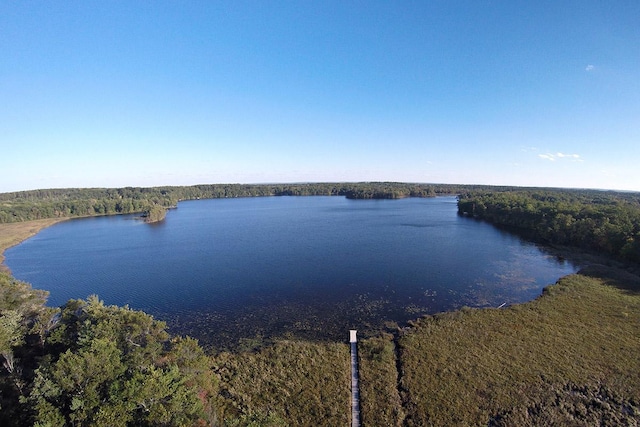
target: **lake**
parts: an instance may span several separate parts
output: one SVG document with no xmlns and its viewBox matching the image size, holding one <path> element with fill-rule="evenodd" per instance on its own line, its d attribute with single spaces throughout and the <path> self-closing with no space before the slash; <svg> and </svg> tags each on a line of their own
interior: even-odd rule
<svg viewBox="0 0 640 427">
<path fill-rule="evenodd" d="M 6 263 L 15 277 L 50 292 L 49 305 L 55 306 L 96 293 L 107 304 L 126 305 L 143 310 L 168 323 L 171 333 L 192 335 L 205 345 L 217 348 L 246 348 L 274 338 L 293 338 L 346 340 L 350 328 L 361 330 L 363 335 L 404 324 L 412 318 L 462 307 L 493 307 L 528 301 L 540 295 L 542 288 L 577 270 L 575 266 L 546 252 L 543 248 L 480 221 L 457 215 L 456 197 L 414 198 L 395 200 L 350 200 L 343 197 L 313 197 L 275 197 L 201 200 L 182 202 L 159 224 L 147 224 L 132 215 L 75 219 L 54 225 L 5 252 Z"/>
</svg>

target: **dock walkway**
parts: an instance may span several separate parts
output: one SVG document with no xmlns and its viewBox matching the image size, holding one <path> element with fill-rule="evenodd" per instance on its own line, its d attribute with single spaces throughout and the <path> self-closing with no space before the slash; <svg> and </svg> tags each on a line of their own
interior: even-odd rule
<svg viewBox="0 0 640 427">
<path fill-rule="evenodd" d="M 359 391 L 358 360 L 357 362 L 357 344 L 356 331 L 351 329 L 350 333 L 351 355 L 351 400 L 352 424 L 351 422 L 352 427 L 360 427 L 360 414 Z"/>
</svg>

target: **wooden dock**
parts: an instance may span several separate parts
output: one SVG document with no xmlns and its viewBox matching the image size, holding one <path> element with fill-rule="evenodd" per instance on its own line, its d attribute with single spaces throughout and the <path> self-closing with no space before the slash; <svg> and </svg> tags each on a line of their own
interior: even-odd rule
<svg viewBox="0 0 640 427">
<path fill-rule="evenodd" d="M 360 413 L 359 390 L 358 362 L 357 357 L 357 330 L 350 330 L 351 360 L 351 413 L 352 427 L 360 427 Z"/>
</svg>

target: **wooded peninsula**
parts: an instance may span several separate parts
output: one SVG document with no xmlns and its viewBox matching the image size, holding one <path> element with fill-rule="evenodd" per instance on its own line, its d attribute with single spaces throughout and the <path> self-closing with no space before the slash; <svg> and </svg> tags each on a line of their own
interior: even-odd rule
<svg viewBox="0 0 640 427">
<path fill-rule="evenodd" d="M 422 317 L 406 325 L 388 329 L 359 341 L 361 420 L 364 425 L 382 426 L 463 425 L 517 426 L 552 425 L 638 425 L 640 417 L 640 194 L 609 191 L 394 183 L 327 183 L 319 184 L 230 185 L 105 189 L 50 189 L 0 194 L 0 252 L 53 222 L 72 217 L 137 213 L 162 217 L 165 209 L 177 206 L 181 200 L 230 197 L 331 195 L 360 199 L 458 195 L 458 214 L 470 216 L 554 247 L 560 253 L 581 255 L 583 270 L 547 287 L 539 298 L 528 303 L 497 309 L 465 309 Z M 47 293 L 11 277 L 10 273 L 0 273 L 0 424 L 8 426 L 135 426 L 139 425 L 220 426 L 350 425 L 350 370 L 346 330 L 344 342 L 309 342 L 285 340 L 248 352 L 205 352 L 195 339 L 167 334 L 165 323 L 141 311 L 104 304 L 95 296 L 69 301 L 61 307 L 46 307 Z"/>
</svg>

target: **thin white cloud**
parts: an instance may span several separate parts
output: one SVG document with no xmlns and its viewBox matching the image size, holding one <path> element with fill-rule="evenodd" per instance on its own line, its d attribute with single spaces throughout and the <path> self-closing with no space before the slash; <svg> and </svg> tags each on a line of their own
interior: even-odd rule
<svg viewBox="0 0 640 427">
<path fill-rule="evenodd" d="M 564 158 L 579 159 L 580 157 L 580 155 L 576 154 L 566 154 L 559 152 L 555 154 L 557 155 L 556 156 L 560 158 Z"/>
<path fill-rule="evenodd" d="M 585 71 L 589 72 L 593 70 L 594 70 L 595 66 L 590 64 L 586 66 Z"/>
<path fill-rule="evenodd" d="M 559 159 L 566 159 L 575 162 L 582 162 L 583 160 L 579 154 L 568 154 L 560 152 L 558 152 L 554 154 L 550 153 L 544 154 L 539 154 L 538 156 L 539 158 L 551 161 L 555 161 Z"/>
</svg>

